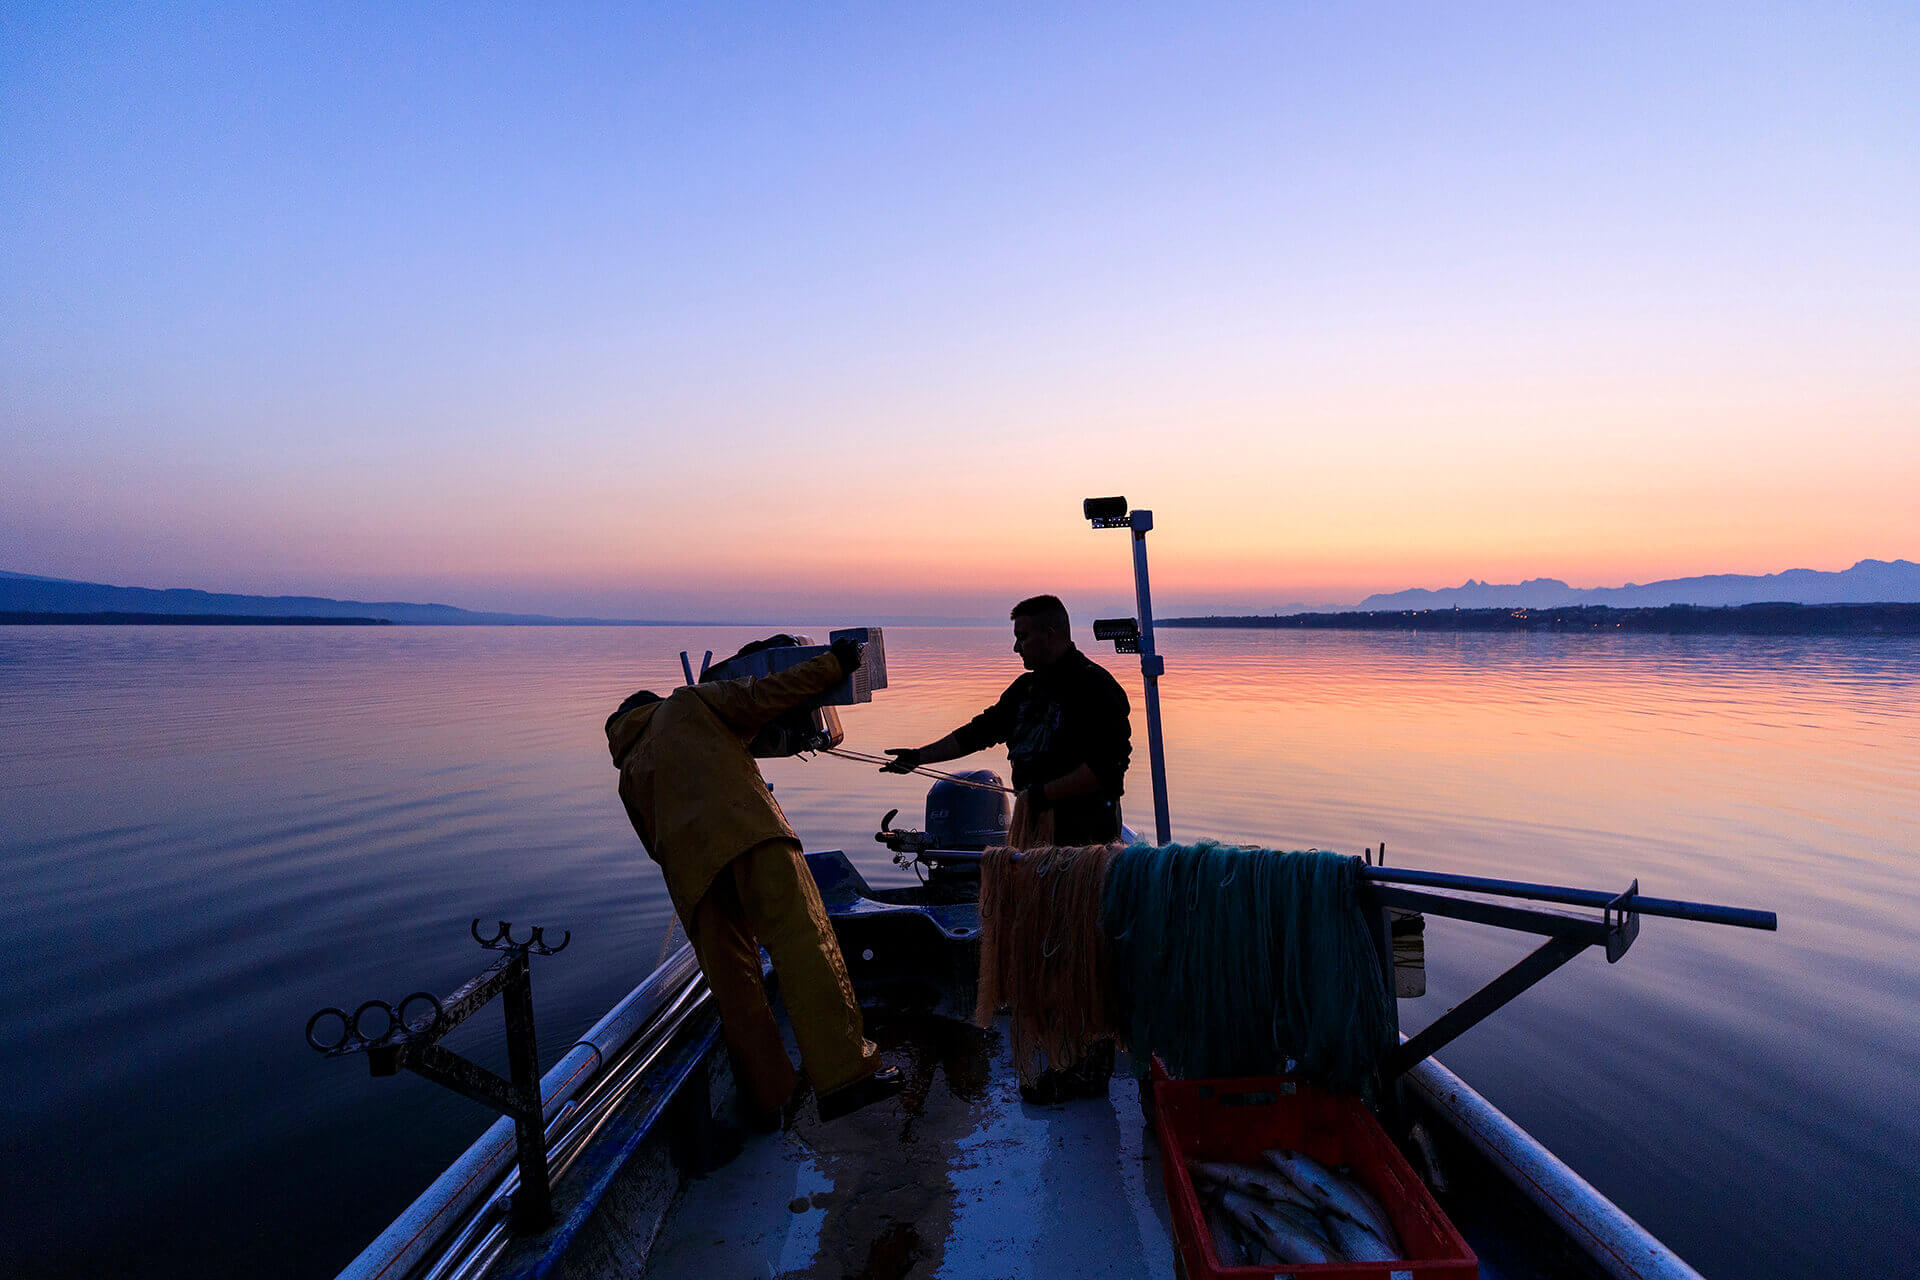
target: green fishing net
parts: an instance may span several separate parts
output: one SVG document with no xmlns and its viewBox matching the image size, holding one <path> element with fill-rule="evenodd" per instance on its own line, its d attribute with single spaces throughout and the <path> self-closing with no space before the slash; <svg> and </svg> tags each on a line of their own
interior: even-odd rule
<svg viewBox="0 0 1920 1280">
<path fill-rule="evenodd" d="M 1193 845 L 1131 846 L 1114 859 L 1108 872 L 1101 922 L 1111 944 L 1113 1012 L 1139 1065 L 1158 1055 L 1176 1078 L 1274 1074 L 1293 1060 L 1298 1072 L 1345 1091 L 1358 1091 L 1394 1043 L 1393 1008 L 1373 943 L 1355 896 L 1362 860 L 1323 852 L 1285 852 L 1205 842 Z"/>
</svg>

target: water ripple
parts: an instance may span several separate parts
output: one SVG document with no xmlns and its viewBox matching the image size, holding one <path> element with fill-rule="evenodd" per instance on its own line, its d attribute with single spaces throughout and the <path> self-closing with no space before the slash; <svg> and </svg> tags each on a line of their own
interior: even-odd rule
<svg viewBox="0 0 1920 1280">
<path fill-rule="evenodd" d="M 651 966 L 670 908 L 617 803 L 600 721 L 631 690 L 679 683 L 678 649 L 730 651 L 752 633 L 725 629 L 0 628 L 0 850 L 18 955 L 30 957 L 0 990 L 0 1069 L 19 1086 L 4 1095 L 11 1267 L 22 1272 L 331 1275 L 486 1122 L 466 1101 L 319 1060 L 299 1040 L 313 1008 L 458 984 L 485 960 L 464 933 L 472 915 L 573 928 L 576 945 L 536 969 L 543 1054 L 554 1054 Z M 1168 632 L 1164 701 L 1175 834 L 1352 851 L 1386 842 L 1396 864 L 1611 887 L 1778 909 L 1778 936 L 1651 921 L 1621 966 L 1584 956 L 1455 1044 L 1449 1063 L 1709 1274 L 1895 1273 L 1920 1243 L 1907 1192 L 1920 1181 L 1920 1096 L 1907 1068 L 1920 1037 L 1920 879 L 1911 842 L 1920 825 L 1920 643 L 1892 639 Z M 934 739 L 992 701 L 1017 669 L 1001 628 L 890 631 L 890 691 L 843 716 L 853 746 L 873 751 Z M 886 808 L 919 824 L 924 784 L 828 758 L 768 763 L 777 796 L 812 847 L 844 846 L 879 883 L 905 879 L 870 837 Z M 1433 995 L 1402 1007 L 1415 1027 L 1518 956 L 1525 943 L 1440 920 L 1430 923 Z M 497 1018 L 481 1017 L 460 1046 L 484 1057 L 503 1053 Z M 1137 739 L 1129 819 L 1147 826 L 1144 741 Z M 244 1216 L 256 1230 L 216 1237 L 190 1224 Z M 1137 666 L 1108 653 L 1103 660 L 1141 703 Z"/>
</svg>

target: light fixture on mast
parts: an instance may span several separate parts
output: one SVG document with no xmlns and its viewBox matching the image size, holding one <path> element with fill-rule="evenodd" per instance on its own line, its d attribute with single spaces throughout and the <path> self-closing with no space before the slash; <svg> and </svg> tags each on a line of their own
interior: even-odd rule
<svg viewBox="0 0 1920 1280">
<path fill-rule="evenodd" d="M 1157 844 L 1165 845 L 1171 842 L 1157 682 L 1164 669 L 1164 660 L 1155 652 L 1145 537 L 1154 525 L 1151 510 L 1130 510 L 1125 497 L 1085 498 L 1082 511 L 1094 529 L 1130 528 L 1132 537 L 1137 619 L 1110 619 L 1095 621 L 1094 632 L 1097 640 L 1111 640 L 1119 653 L 1138 652 L 1144 687 Z"/>
</svg>

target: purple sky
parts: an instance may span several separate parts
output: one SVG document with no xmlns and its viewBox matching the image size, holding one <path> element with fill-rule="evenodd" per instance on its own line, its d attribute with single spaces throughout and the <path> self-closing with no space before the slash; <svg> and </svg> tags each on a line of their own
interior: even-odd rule
<svg viewBox="0 0 1920 1280">
<path fill-rule="evenodd" d="M 1337 12 L 1181 6 L 823 12 L 805 7 L 460 9 L 15 5 L 0 23 L 0 568 L 129 584 L 447 601 L 473 607 L 661 617 L 825 609 L 992 615 L 1010 595 L 1046 588 L 1123 600 L 1125 548 L 1078 521 L 1079 498 L 1113 491 L 1156 510 L 1155 576 L 1170 606 L 1233 609 L 1355 599 L 1373 590 L 1552 574 L 1584 585 L 1920 554 L 1920 17 L 1910 5 L 1348 6 Z"/>
</svg>

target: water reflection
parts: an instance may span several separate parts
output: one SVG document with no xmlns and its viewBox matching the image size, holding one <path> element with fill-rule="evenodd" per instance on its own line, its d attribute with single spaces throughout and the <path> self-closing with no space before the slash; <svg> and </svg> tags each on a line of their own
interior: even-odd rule
<svg viewBox="0 0 1920 1280">
<path fill-rule="evenodd" d="M 486 1123 L 474 1106 L 414 1080 L 376 1080 L 310 1054 L 298 1034 L 313 1008 L 457 984 L 480 965 L 465 924 L 474 915 L 572 927 L 576 943 L 534 973 L 544 1053 L 552 1056 L 651 966 L 668 919 L 665 898 L 620 811 L 599 725 L 630 690 L 678 682 L 678 649 L 729 651 L 748 631 L 217 628 L 0 628 L 0 841 L 18 962 L 0 989 L 0 1067 L 5 1074 L 7 1272 L 331 1274 Z M 1920 1183 L 1920 1097 L 1906 1070 L 1920 1036 L 1920 884 L 1911 849 L 1920 824 L 1919 645 L 1910 640 L 1168 632 L 1163 690 L 1174 835 L 1353 850 L 1385 841 L 1393 862 L 1647 892 L 1777 909 L 1782 932 L 1769 936 L 1653 920 L 1620 966 L 1585 956 L 1447 1050 L 1451 1065 L 1710 1275 L 1891 1271 L 1920 1241 L 1908 1189 Z M 929 741 L 992 701 L 1019 670 L 1003 628 L 890 630 L 891 689 L 844 716 L 852 747 Z M 870 837 L 888 807 L 917 826 L 923 784 L 829 758 L 769 765 L 778 796 L 812 848 L 844 846 L 877 884 L 904 879 Z M 1431 995 L 1402 1009 L 1416 1027 L 1518 955 L 1511 941 L 1435 920 Z M 1144 736 L 1137 719 L 1132 822 L 1147 826 Z M 186 1225 L 212 1216 L 252 1225 L 218 1241 Z M 500 1055 L 496 1029 L 484 1018 L 463 1051 Z M 1107 653 L 1106 662 L 1140 702 L 1137 667 Z"/>
</svg>

